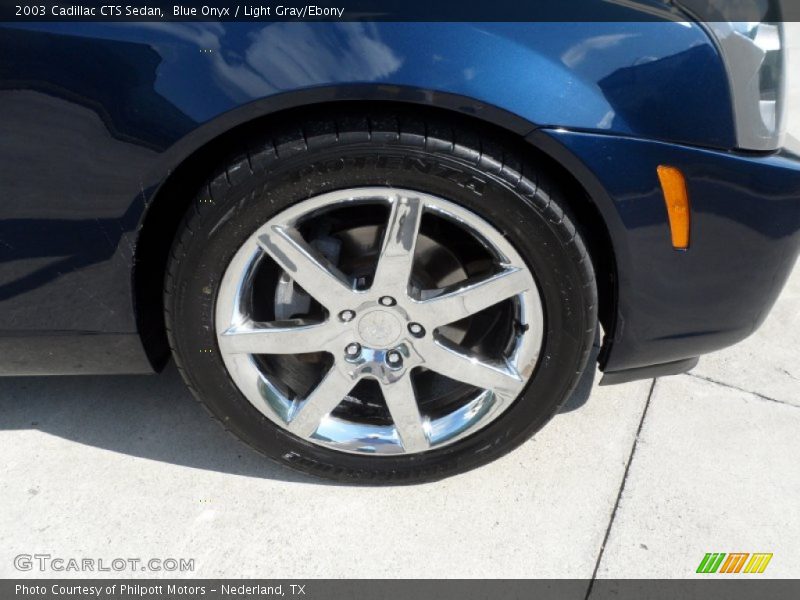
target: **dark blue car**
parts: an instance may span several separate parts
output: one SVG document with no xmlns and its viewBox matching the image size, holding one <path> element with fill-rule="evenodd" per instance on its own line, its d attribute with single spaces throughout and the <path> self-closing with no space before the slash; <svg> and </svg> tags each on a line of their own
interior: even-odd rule
<svg viewBox="0 0 800 600">
<path fill-rule="evenodd" d="M 549 23 L 256 22 L 5 23 L 0 30 L 0 369 L 4 374 L 146 373 L 160 370 L 172 356 L 194 394 L 227 429 L 272 459 L 300 470 L 336 479 L 384 482 L 430 480 L 472 468 L 508 452 L 543 426 L 570 394 L 595 357 L 606 384 L 684 372 L 702 355 L 744 339 L 762 323 L 794 263 L 800 246 L 800 162 L 782 147 L 785 66 L 782 25 L 774 22 L 699 22 L 673 12 L 661 18 L 651 9 L 644 21 Z"/>
</svg>

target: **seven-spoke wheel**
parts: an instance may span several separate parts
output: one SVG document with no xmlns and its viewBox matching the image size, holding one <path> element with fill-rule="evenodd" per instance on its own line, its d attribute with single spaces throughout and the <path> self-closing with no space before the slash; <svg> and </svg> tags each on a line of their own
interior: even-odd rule
<svg viewBox="0 0 800 600">
<path fill-rule="evenodd" d="M 191 389 L 225 427 L 263 454 L 291 468 L 337 480 L 405 483 L 441 478 L 489 462 L 522 443 L 549 419 L 569 396 L 586 364 L 595 334 L 597 298 L 591 261 L 559 188 L 524 150 L 498 133 L 423 114 L 383 112 L 366 117 L 356 112 L 304 122 L 302 128 L 276 126 L 269 135 L 254 128 L 243 149 L 201 187 L 175 239 L 168 261 L 164 295 L 166 327 L 175 360 Z"/>
<path fill-rule="evenodd" d="M 223 278 L 216 309 L 216 326 L 220 351 L 232 377 L 253 405 L 272 422 L 305 439 L 343 451 L 373 454 L 412 453 L 450 444 L 492 422 L 517 398 L 535 366 L 542 338 L 543 314 L 534 278 L 517 251 L 483 219 L 447 200 L 411 190 L 377 187 L 346 189 L 317 196 L 285 210 L 253 233 L 234 257 Z M 376 248 L 374 269 L 344 272 L 302 231 L 317 231 L 338 212 L 339 220 L 349 211 L 354 222 L 371 210 L 373 229 L 381 236 L 378 244 L 361 243 L 361 255 L 369 255 L 373 244 Z M 291 319 L 262 321 L 253 318 L 259 299 L 254 289 L 258 271 L 274 265 L 282 271 L 277 280 L 322 307 L 316 316 L 312 307 Z M 271 372 L 253 356 L 327 353 L 333 362 L 320 362 L 320 380 L 301 398 L 295 389 L 282 389 L 279 373 Z M 441 289 L 424 286 L 442 275 L 429 272 L 442 267 L 425 256 L 449 249 L 433 235 L 438 220 L 445 220 L 452 245 L 481 246 L 484 255 L 467 259 L 453 254 L 462 270 L 468 261 L 482 265 L 476 273 L 459 278 L 450 271 Z M 481 332 L 491 343 L 469 347 L 455 342 L 442 328 L 471 318 L 500 304 L 495 332 Z M 416 391 L 414 370 L 425 369 L 465 388 L 458 401 L 444 408 Z M 362 379 L 377 381 L 390 418 L 386 423 L 366 418 L 357 393 L 345 409 L 336 410 Z M 414 266 L 419 237 L 424 237 L 427 250 L 420 249 L 421 264 Z M 353 232 L 345 226 L 336 231 L 339 240 Z M 423 218 L 431 220 L 420 233 Z"/>
</svg>

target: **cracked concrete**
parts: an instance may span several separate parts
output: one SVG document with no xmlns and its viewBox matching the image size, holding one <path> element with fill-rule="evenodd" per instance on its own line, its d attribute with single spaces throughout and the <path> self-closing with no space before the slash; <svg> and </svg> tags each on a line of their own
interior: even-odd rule
<svg viewBox="0 0 800 600">
<path fill-rule="evenodd" d="M 692 575 L 706 552 L 766 552 L 775 554 L 763 576 L 797 578 L 800 561 L 800 474 L 796 465 L 800 450 L 797 433 L 800 429 L 800 408 L 791 404 L 767 401 L 760 397 L 689 376 L 658 380 L 625 484 L 620 503 L 598 571 L 599 578 L 659 578 Z"/>
<path fill-rule="evenodd" d="M 15 554 L 40 552 L 67 557 L 194 557 L 194 576 L 360 577 L 576 577 L 683 577 L 690 576 L 706 551 L 767 551 L 775 554 L 765 576 L 796 576 L 800 557 L 800 477 L 796 457 L 800 455 L 800 387 L 774 381 L 777 369 L 796 370 L 800 357 L 797 342 L 799 266 L 765 326 L 741 347 L 726 351 L 726 360 L 706 356 L 694 374 L 599 388 L 596 373 L 588 373 L 574 398 L 544 430 L 512 454 L 480 469 L 431 485 L 382 489 L 329 485 L 273 466 L 222 432 L 191 398 L 173 368 L 157 377 L 0 378 L 0 436 L 5 457 L 0 487 L 5 506 L 0 515 L 0 577 L 21 576 L 12 565 Z M 773 376 L 742 377 L 742 365 L 769 371 Z"/>
</svg>

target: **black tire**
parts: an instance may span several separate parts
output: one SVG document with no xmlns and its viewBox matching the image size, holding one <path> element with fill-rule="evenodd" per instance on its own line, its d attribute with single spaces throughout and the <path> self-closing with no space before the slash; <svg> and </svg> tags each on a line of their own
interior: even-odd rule
<svg viewBox="0 0 800 600">
<path fill-rule="evenodd" d="M 411 483 L 438 479 L 471 469 L 502 456 L 529 438 L 550 419 L 574 388 L 587 362 L 597 327 L 597 294 L 592 264 L 585 245 L 556 186 L 518 151 L 492 141 L 493 135 L 475 126 L 401 113 L 378 112 L 367 117 L 350 112 L 308 121 L 277 134 L 258 136 L 203 186 L 190 208 L 172 246 L 165 282 L 165 305 L 168 336 L 177 365 L 192 392 L 228 430 L 266 456 L 293 469 L 340 481 L 384 483 Z M 248 402 L 230 378 L 217 349 L 214 324 L 215 300 L 222 276 L 233 255 L 253 231 L 290 204 L 343 187 L 386 185 L 419 190 L 449 199 L 477 213 L 503 233 L 536 274 L 545 315 L 545 332 L 539 362 L 523 393 L 496 421 L 458 443 L 418 454 L 373 457 L 339 452 L 297 438 L 268 420 Z"/>
</svg>

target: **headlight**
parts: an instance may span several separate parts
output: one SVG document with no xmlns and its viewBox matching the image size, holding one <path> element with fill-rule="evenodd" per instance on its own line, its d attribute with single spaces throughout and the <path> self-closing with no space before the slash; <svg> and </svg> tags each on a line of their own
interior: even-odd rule
<svg viewBox="0 0 800 600">
<path fill-rule="evenodd" d="M 736 130 L 737 146 L 742 149 L 755 150 L 774 150 L 781 146 L 784 105 L 784 35 L 781 20 L 787 6 L 797 0 L 671 0 L 700 22 L 716 40 L 723 59 L 730 83 Z"/>
<path fill-rule="evenodd" d="M 781 23 L 759 22 L 712 22 L 707 25 L 718 41 L 730 81 L 734 110 L 738 146 L 743 149 L 760 150 L 774 150 L 781 144 L 784 85 L 783 28 Z"/>
</svg>

